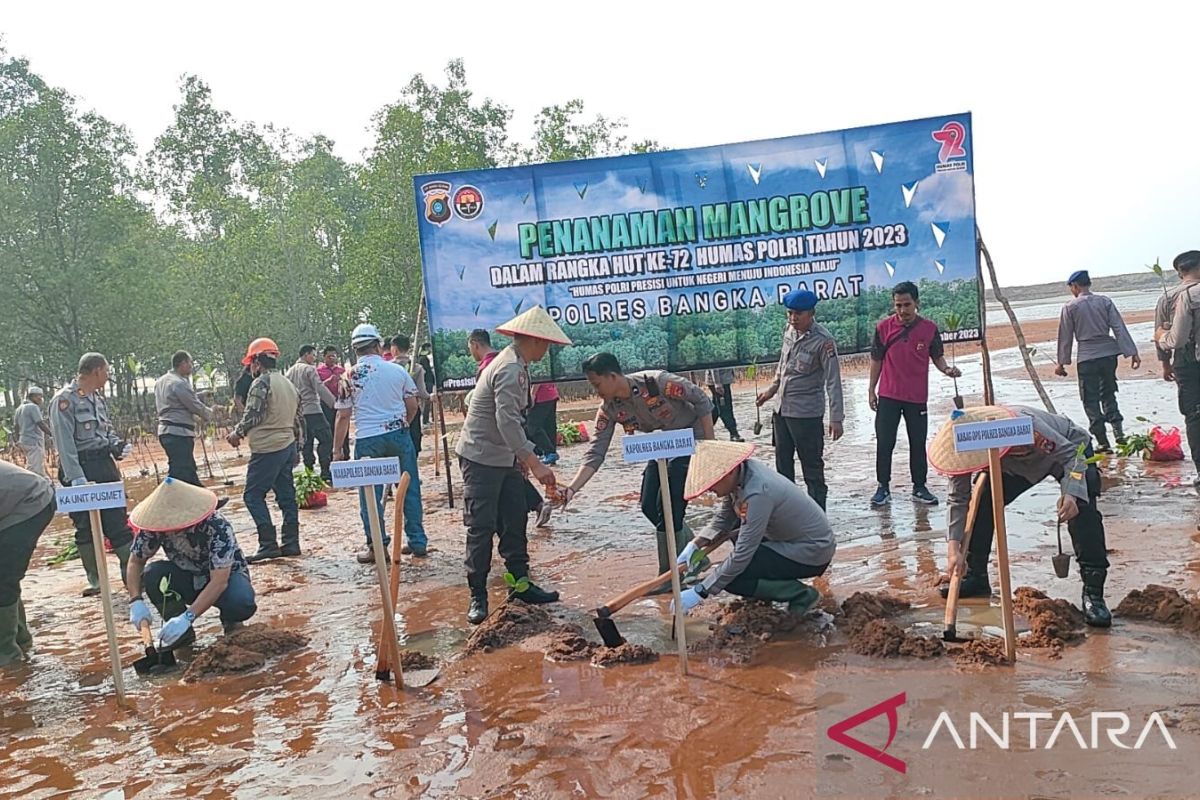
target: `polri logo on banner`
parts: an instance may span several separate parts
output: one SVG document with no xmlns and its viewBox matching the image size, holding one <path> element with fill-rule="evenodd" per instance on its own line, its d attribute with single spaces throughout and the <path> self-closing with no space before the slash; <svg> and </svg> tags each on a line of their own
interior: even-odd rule
<svg viewBox="0 0 1200 800">
<path fill-rule="evenodd" d="M 963 423 L 955 425 L 954 430 L 955 451 L 959 453 L 997 448 L 1001 449 L 1034 444 L 1033 419 L 1023 415 L 1017 417 L 973 423 Z"/>
<path fill-rule="evenodd" d="M 388 457 L 332 462 L 331 467 L 332 483 L 335 488 L 344 488 L 399 483 L 401 473 L 398 457 Z"/>
<path fill-rule="evenodd" d="M 61 513 L 70 513 L 126 507 L 125 487 L 122 481 L 71 487 L 56 488 L 57 511 Z"/>
<path fill-rule="evenodd" d="M 695 452 L 695 441 L 693 429 L 665 431 L 625 436 L 621 439 L 624 460 L 629 464 L 661 459 L 672 459 L 677 457 L 690 455 Z"/>
</svg>

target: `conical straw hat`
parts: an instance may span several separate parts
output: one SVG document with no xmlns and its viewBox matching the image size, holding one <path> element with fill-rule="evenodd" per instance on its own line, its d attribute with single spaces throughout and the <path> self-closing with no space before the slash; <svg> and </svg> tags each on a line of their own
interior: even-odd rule
<svg viewBox="0 0 1200 800">
<path fill-rule="evenodd" d="M 541 305 L 537 305 L 496 328 L 497 332 L 509 336 L 513 336 L 518 334 L 548 341 L 554 344 L 569 345 L 573 343 Z"/>
<path fill-rule="evenodd" d="M 973 423 L 1001 419 L 1010 419 L 1016 417 L 1017 413 L 1008 408 L 1000 406 L 979 406 L 953 412 L 950 419 L 938 431 L 928 449 L 928 458 L 931 465 L 940 473 L 951 476 L 972 473 L 987 467 L 989 462 L 989 457 L 987 449 L 960 453 L 955 450 L 953 431 L 956 424 Z M 1002 457 L 1011 448 L 1001 448 Z"/>
<path fill-rule="evenodd" d="M 217 496 L 212 491 L 169 477 L 134 508 L 129 517 L 130 523 L 140 531 L 153 532 L 164 532 L 182 530 L 193 527 L 213 514 L 217 504 Z"/>
<path fill-rule="evenodd" d="M 687 500 L 692 500 L 709 490 L 715 484 L 752 456 L 755 448 L 754 444 L 733 442 L 720 442 L 709 440 L 697 441 L 695 452 L 691 459 L 683 493 Z"/>
</svg>

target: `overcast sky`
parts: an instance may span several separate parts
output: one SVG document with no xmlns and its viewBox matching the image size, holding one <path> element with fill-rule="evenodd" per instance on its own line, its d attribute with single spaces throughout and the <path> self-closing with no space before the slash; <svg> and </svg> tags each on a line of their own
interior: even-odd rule
<svg viewBox="0 0 1200 800">
<path fill-rule="evenodd" d="M 211 0 L 202 4 L 131 2 L 8 3 L 0 17 L 0 31 L 11 54 L 28 57 L 37 72 L 81 98 L 81 103 L 128 127 L 144 150 L 170 122 L 181 74 L 196 73 L 211 85 L 216 102 L 239 118 L 332 137 L 341 156 L 358 160 L 372 139 L 367 128 L 372 113 L 395 99 L 414 72 L 440 81 L 447 60 L 462 56 L 472 90 L 514 109 L 513 137 L 527 140 L 534 114 L 544 105 L 582 97 L 589 112 L 627 119 L 631 139 L 654 138 L 667 147 L 680 148 L 821 131 L 972 110 L 978 221 L 1005 285 L 1061 280 L 1078 267 L 1100 275 L 1138 270 L 1158 256 L 1166 266 L 1177 252 L 1200 247 L 1200 109 L 1197 102 L 1200 4 L 1140 2 L 1120 14 L 1100 11 L 1100 4 L 1009 2 L 988 11 L 966 2 L 742 3 L 556 2 L 321 3 Z"/>
</svg>

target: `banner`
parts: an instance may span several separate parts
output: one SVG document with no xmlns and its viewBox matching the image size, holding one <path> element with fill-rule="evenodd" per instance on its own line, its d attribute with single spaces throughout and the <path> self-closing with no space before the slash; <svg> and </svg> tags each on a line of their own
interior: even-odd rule
<svg viewBox="0 0 1200 800">
<path fill-rule="evenodd" d="M 970 114 L 962 114 L 825 133 L 702 148 L 414 177 L 424 280 L 438 381 L 445 390 L 473 387 L 476 367 L 465 346 L 470 331 L 493 329 L 532 305 L 543 304 L 573 340 L 530 368 L 534 380 L 579 378 L 581 361 L 599 351 L 614 352 L 627 372 L 653 367 L 682 371 L 776 361 L 787 316 L 780 299 L 793 288 L 808 288 L 820 297 L 816 320 L 833 334 L 842 354 L 868 351 L 876 323 L 891 311 L 891 287 L 904 280 L 919 286 L 921 313 L 940 324 L 945 342 L 979 339 L 981 294 L 977 279 Z"/>
</svg>

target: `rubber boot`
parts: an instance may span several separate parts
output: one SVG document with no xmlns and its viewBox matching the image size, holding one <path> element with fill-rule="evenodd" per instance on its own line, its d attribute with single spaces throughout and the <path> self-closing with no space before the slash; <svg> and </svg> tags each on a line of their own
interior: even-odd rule
<svg viewBox="0 0 1200 800">
<path fill-rule="evenodd" d="M 131 550 L 131 543 L 114 548 L 114 552 L 118 556 L 121 573 L 122 584 L 127 586 L 127 568 Z"/>
<path fill-rule="evenodd" d="M 246 557 L 247 562 L 252 563 L 268 559 L 279 558 L 282 554 L 276 539 L 276 529 L 273 524 L 259 525 L 257 531 L 259 546 L 257 553 Z"/>
<path fill-rule="evenodd" d="M 802 581 L 797 579 L 759 579 L 756 583 L 753 597 L 757 599 L 787 603 L 789 613 L 796 615 L 801 615 L 808 611 L 820 598 L 819 592 Z"/>
<path fill-rule="evenodd" d="M 1103 592 L 1107 573 L 1106 569 L 1089 568 L 1081 568 L 1083 582 L 1082 597 L 1082 606 L 1086 624 L 1093 627 L 1107 628 L 1111 626 L 1112 618 L 1105 601 Z"/>
<path fill-rule="evenodd" d="M 301 551 L 299 540 L 299 523 L 285 523 L 282 525 L 281 534 L 282 545 L 280 551 L 283 556 L 301 556 Z"/>
<path fill-rule="evenodd" d="M 84 546 L 78 547 L 78 551 L 83 568 L 87 577 L 88 587 L 82 592 L 82 596 L 87 597 L 99 596 L 100 590 L 100 583 L 94 549 L 90 541 Z"/>
<path fill-rule="evenodd" d="M 24 659 L 24 654 L 16 641 L 19 619 L 19 602 L 6 606 L 0 607 L 0 667 L 22 663 Z"/>
<path fill-rule="evenodd" d="M 1123 422 L 1116 422 L 1112 424 L 1114 438 L 1118 446 L 1126 444 L 1126 438 L 1123 429 Z"/>
<path fill-rule="evenodd" d="M 1096 442 L 1095 452 L 1107 454 L 1113 452 L 1106 431 L 1101 423 L 1093 432 Z"/>
<path fill-rule="evenodd" d="M 27 624 L 26 613 L 23 601 L 18 600 L 18 619 L 16 635 L 16 642 L 19 648 L 27 655 L 32 650 L 33 644 L 33 639 Z"/>
<path fill-rule="evenodd" d="M 666 532 L 661 530 L 656 532 L 658 559 L 658 570 L 659 574 L 668 572 L 672 566 L 667 548 Z M 676 551 L 677 555 L 682 552 L 689 542 L 695 537 L 688 524 L 684 523 L 676 532 Z M 659 595 L 671 592 L 671 583 L 669 579 L 662 584 L 649 592 L 647 596 Z"/>
<path fill-rule="evenodd" d="M 488 616 L 488 597 L 486 588 L 482 586 L 472 586 L 470 589 L 470 602 L 467 614 L 467 621 L 473 625 L 477 625 L 483 622 Z"/>
<path fill-rule="evenodd" d="M 527 588 L 521 592 L 513 592 L 512 597 L 528 604 L 544 604 L 557 602 L 560 598 L 558 591 L 548 591 L 541 588 L 529 581 Z M 513 574 L 517 580 L 524 578 L 527 580 L 527 575 Z"/>
</svg>

